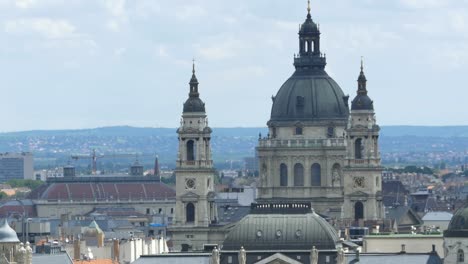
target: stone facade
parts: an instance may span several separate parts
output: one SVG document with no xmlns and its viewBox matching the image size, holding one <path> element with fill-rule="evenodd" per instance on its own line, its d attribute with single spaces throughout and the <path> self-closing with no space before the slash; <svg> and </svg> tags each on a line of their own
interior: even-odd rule
<svg viewBox="0 0 468 264">
<path fill-rule="evenodd" d="M 210 144 L 212 131 L 208 124 L 208 120 L 205 111 L 204 103 L 199 99 L 198 86 L 198 81 L 195 76 L 195 69 L 190 82 L 190 89 L 189 98 L 185 104 L 180 125 L 177 131 L 179 143 L 178 155 L 176 163 L 176 205 L 175 218 L 172 226 L 169 230 L 172 235 L 175 249 L 184 251 L 193 250 L 203 250 L 204 244 L 220 244 L 224 239 L 224 232 L 218 228 L 209 226 L 217 222 L 217 208 L 215 203 L 214 180 L 215 171 L 213 167 L 213 162 L 211 158 L 211 149 Z"/>
</svg>

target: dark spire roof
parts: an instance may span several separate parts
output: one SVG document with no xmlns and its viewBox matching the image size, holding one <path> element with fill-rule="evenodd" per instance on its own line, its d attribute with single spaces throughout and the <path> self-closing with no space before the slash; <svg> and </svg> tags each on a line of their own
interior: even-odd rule
<svg viewBox="0 0 468 264">
<path fill-rule="evenodd" d="M 351 110 L 373 110 L 373 102 L 369 97 L 367 94 L 368 92 L 366 87 L 367 81 L 365 74 L 364 73 L 363 60 L 361 57 L 361 69 L 360 74 L 357 81 L 358 81 L 358 85 L 357 96 L 353 99 L 351 107 Z"/>
<path fill-rule="evenodd" d="M 305 20 L 303 24 L 301 24 L 299 31 L 299 46 L 300 48 L 298 56 L 294 60 L 294 64 L 297 69 L 305 69 L 324 70 L 326 64 L 326 60 L 320 51 L 320 31 L 318 26 L 312 19 L 311 14 L 310 1 L 308 1 L 307 15 Z"/>
<path fill-rule="evenodd" d="M 199 83 L 195 74 L 195 63 L 193 59 L 192 72 L 192 76 L 189 83 L 190 85 L 190 91 L 189 96 L 192 97 L 199 97 L 198 89 L 198 85 Z"/>
<path fill-rule="evenodd" d="M 192 76 L 189 83 L 190 89 L 189 96 L 188 100 L 184 103 L 183 111 L 184 113 L 189 112 L 205 112 L 205 105 L 203 101 L 199 98 L 198 85 L 199 83 L 197 78 L 195 74 L 195 63 L 193 59 Z"/>
<path fill-rule="evenodd" d="M 363 60 L 361 57 L 361 69 L 360 74 L 358 78 L 358 94 L 362 94 L 367 95 L 366 85 L 367 81 L 367 80 L 364 73 L 363 66 Z"/>
</svg>

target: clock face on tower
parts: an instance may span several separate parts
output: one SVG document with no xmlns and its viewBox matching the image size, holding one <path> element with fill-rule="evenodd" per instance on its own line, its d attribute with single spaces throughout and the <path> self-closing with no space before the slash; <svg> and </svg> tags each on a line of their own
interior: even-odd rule
<svg viewBox="0 0 468 264">
<path fill-rule="evenodd" d="M 365 186 L 365 181 L 364 177 L 354 177 L 353 182 L 354 180 L 354 187 L 364 188 Z"/>
<path fill-rule="evenodd" d="M 195 189 L 195 179 L 193 178 L 187 178 L 185 179 L 186 189 Z"/>
</svg>

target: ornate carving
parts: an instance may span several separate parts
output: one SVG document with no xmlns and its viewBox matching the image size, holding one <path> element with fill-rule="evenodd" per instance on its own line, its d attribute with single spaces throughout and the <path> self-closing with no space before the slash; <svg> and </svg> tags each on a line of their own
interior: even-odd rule
<svg viewBox="0 0 468 264">
<path fill-rule="evenodd" d="M 354 188 L 364 188 L 365 186 L 365 178 L 363 177 L 355 177 L 353 178 Z"/>
<path fill-rule="evenodd" d="M 196 179 L 194 178 L 186 178 L 185 181 L 185 189 L 196 189 Z"/>
</svg>

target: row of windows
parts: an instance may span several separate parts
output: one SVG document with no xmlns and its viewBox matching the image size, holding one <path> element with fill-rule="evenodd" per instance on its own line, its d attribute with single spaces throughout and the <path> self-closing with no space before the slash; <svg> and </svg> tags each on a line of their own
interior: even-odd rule
<svg viewBox="0 0 468 264">
<path fill-rule="evenodd" d="M 304 168 L 302 164 L 298 163 L 297 162 L 294 166 L 294 171 L 293 169 L 294 174 L 293 176 L 294 182 L 294 186 L 304 186 L 305 182 L 304 181 Z M 320 164 L 316 163 L 314 163 L 311 167 L 311 171 L 310 180 L 311 186 L 321 186 L 321 168 Z M 280 166 L 280 186 L 288 186 L 288 168 L 286 164 L 282 163 Z"/>
</svg>

